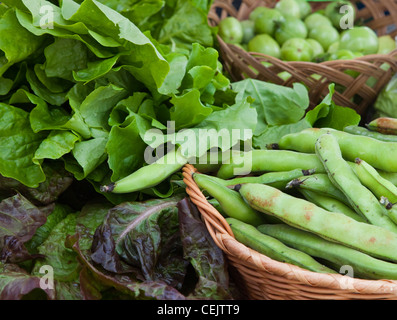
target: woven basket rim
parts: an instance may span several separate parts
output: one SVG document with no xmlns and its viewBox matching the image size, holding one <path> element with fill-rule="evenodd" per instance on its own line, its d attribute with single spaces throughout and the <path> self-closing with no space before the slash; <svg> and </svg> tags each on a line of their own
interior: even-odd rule
<svg viewBox="0 0 397 320">
<path fill-rule="evenodd" d="M 390 299 L 397 300 L 397 280 L 390 280 L 386 279 L 378 280 L 370 280 L 357 278 L 353 278 L 340 274 L 317 273 L 312 271 L 306 270 L 294 265 L 274 260 L 244 245 L 236 240 L 230 227 L 225 219 L 209 202 L 195 182 L 192 175 L 199 172 L 192 164 L 186 164 L 183 169 L 183 180 L 186 185 L 186 192 L 189 196 L 192 203 L 196 205 L 204 221 L 211 236 L 215 242 L 229 258 L 233 259 L 235 263 L 238 263 L 250 268 L 254 275 L 249 275 L 260 278 L 263 272 L 284 278 L 288 282 L 301 284 L 305 286 L 308 292 L 313 291 L 316 296 L 319 289 L 326 289 L 328 297 L 331 291 L 336 296 L 341 295 L 342 298 L 350 294 L 357 299 Z M 355 297 L 357 295 L 361 297 Z"/>
</svg>

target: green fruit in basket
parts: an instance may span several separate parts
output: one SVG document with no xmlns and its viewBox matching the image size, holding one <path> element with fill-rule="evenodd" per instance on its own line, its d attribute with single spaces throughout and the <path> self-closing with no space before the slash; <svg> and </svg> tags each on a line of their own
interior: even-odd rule
<svg viewBox="0 0 397 320">
<path fill-rule="evenodd" d="M 336 42 L 330 45 L 327 51 L 327 52 L 332 54 L 333 53 L 334 53 L 339 50 L 339 43 L 340 45 L 339 41 Z"/>
<path fill-rule="evenodd" d="M 365 26 L 360 27 L 356 27 L 343 31 L 340 37 L 340 44 L 339 49 L 345 49 L 350 50 L 354 52 L 360 52 L 365 55 L 372 54 L 377 54 L 379 47 L 379 42 L 378 38 L 376 34 L 373 30 Z"/>
<path fill-rule="evenodd" d="M 279 25 L 275 32 L 275 38 L 280 45 L 282 45 L 288 40 L 294 38 L 301 38 L 305 39 L 307 37 L 308 33 L 308 32 L 307 28 L 305 24 L 302 20 L 295 18 L 287 18 L 279 24 Z"/>
<path fill-rule="evenodd" d="M 295 18 L 299 19 L 301 18 L 300 7 L 298 3 L 294 0 L 280 0 L 275 6 L 276 9 L 280 11 L 285 18 Z"/>
<path fill-rule="evenodd" d="M 242 43 L 245 44 L 249 42 L 255 35 L 255 22 L 251 20 L 244 20 L 240 22 L 243 30 L 243 36 Z"/>
<path fill-rule="evenodd" d="M 311 45 L 304 39 L 300 38 L 293 38 L 286 41 L 281 48 L 281 59 L 287 61 L 311 61 L 313 57 L 313 53 Z"/>
<path fill-rule="evenodd" d="M 310 30 L 315 28 L 319 26 L 326 25 L 332 25 L 332 22 L 325 16 L 317 12 L 316 12 L 307 16 L 304 21 L 308 30 Z"/>
<path fill-rule="evenodd" d="M 308 42 L 312 49 L 313 53 L 313 57 L 319 56 L 320 55 L 324 53 L 324 50 L 322 46 L 317 40 L 308 38 L 308 39 L 305 40 Z"/>
<path fill-rule="evenodd" d="M 255 20 L 255 33 L 257 34 L 261 34 L 265 33 L 270 35 L 273 36 L 277 27 L 284 19 L 283 15 L 278 10 L 274 9 L 270 9 L 266 11 L 265 11 L 258 16 Z"/>
<path fill-rule="evenodd" d="M 334 53 L 331 54 L 330 59 L 331 60 L 348 60 L 355 59 L 355 58 L 363 56 L 363 54 L 358 52 L 354 52 L 349 50 L 343 49 L 339 49 L 341 50 L 338 50 Z"/>
<path fill-rule="evenodd" d="M 353 52 L 349 50 L 343 49 L 339 49 L 341 50 L 338 50 L 330 56 L 329 60 L 350 60 L 363 56 L 363 54 L 358 52 Z M 354 70 L 346 70 L 345 73 L 355 78 L 359 75 L 359 72 L 358 72 Z"/>
<path fill-rule="evenodd" d="M 355 17 L 355 9 L 353 5 L 352 5 L 350 1 L 336 1 L 327 5 L 325 10 L 325 14 L 331 21 L 334 27 L 340 29 L 346 29 L 346 24 L 350 24 L 353 25 Z"/>
<path fill-rule="evenodd" d="M 314 56 L 312 61 L 316 63 L 320 63 L 325 61 L 329 61 L 330 59 L 331 54 L 327 52 L 324 53 L 316 56 Z"/>
<path fill-rule="evenodd" d="M 307 0 L 294 0 L 298 3 L 300 10 L 300 18 L 303 19 L 307 17 L 308 15 L 312 13 L 312 9 L 311 6 Z"/>
<path fill-rule="evenodd" d="M 310 30 L 309 34 L 309 38 L 311 38 L 318 41 L 322 46 L 325 52 L 326 51 L 327 51 L 332 44 L 338 41 L 340 36 L 338 31 L 337 30 L 337 29 L 332 26 L 327 25 L 323 25 Z"/>
<path fill-rule="evenodd" d="M 282 80 L 287 81 L 291 78 L 291 74 L 286 71 L 284 71 L 278 74 L 278 75 Z"/>
<path fill-rule="evenodd" d="M 394 39 L 389 35 L 383 35 L 385 36 L 380 36 L 378 39 L 379 43 L 378 54 L 387 54 L 396 49 L 396 40 Z"/>
<path fill-rule="evenodd" d="M 265 6 L 260 6 L 258 7 L 257 7 L 250 13 L 249 18 L 250 20 L 255 21 L 256 18 L 261 14 L 266 11 L 270 9 L 271 8 L 263 7 Z"/>
<path fill-rule="evenodd" d="M 219 30 L 218 33 L 221 38 L 227 43 L 235 44 L 237 43 L 241 43 L 243 39 L 243 29 L 241 25 L 240 21 L 233 17 L 227 17 L 219 22 L 218 26 Z"/>
<path fill-rule="evenodd" d="M 259 34 L 261 35 L 256 35 L 248 44 L 248 51 L 253 52 L 260 53 L 278 58 L 280 58 L 280 47 L 279 45 L 270 35 L 266 34 Z"/>
</svg>

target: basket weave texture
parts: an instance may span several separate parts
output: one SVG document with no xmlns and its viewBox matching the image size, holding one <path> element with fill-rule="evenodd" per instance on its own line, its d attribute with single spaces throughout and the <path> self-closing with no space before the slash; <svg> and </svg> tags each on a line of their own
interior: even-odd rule
<svg viewBox="0 0 397 320">
<path fill-rule="evenodd" d="M 387 280 L 368 280 L 353 278 L 339 274 L 328 274 L 312 272 L 290 264 L 276 261 L 244 245 L 236 240 L 230 227 L 225 219 L 208 201 L 195 182 L 192 175 L 197 171 L 192 165 L 188 164 L 183 169 L 183 175 L 187 193 L 192 201 L 197 207 L 204 221 L 211 236 L 217 245 L 224 253 L 231 268 L 234 272 L 233 278 L 244 294 L 251 300 L 397 300 L 397 281 Z"/>
<path fill-rule="evenodd" d="M 267 55 L 246 51 L 237 46 L 225 43 L 218 35 L 219 50 L 224 67 L 234 81 L 239 81 L 248 78 L 266 81 L 285 86 L 291 86 L 296 82 L 304 83 L 309 89 L 311 107 L 316 106 L 329 93 L 328 88 L 330 83 L 335 83 L 339 89 L 334 95 L 335 104 L 355 109 L 360 115 L 365 115 L 383 88 L 397 71 L 397 50 L 387 54 L 381 54 L 369 55 L 351 60 L 326 61 L 321 63 L 307 62 L 284 61 Z M 397 0 L 352 0 L 351 2 L 357 4 L 356 22 L 362 22 L 380 35 L 386 35 L 397 36 Z M 238 9 L 234 6 L 232 0 L 215 0 L 208 16 L 210 25 L 215 26 L 223 19 L 228 16 L 234 16 L 241 21 L 248 18 L 253 9 L 259 6 L 274 7 L 276 0 L 242 0 L 241 5 Z M 330 2 L 312 2 L 313 12 L 322 9 Z M 292 75 L 287 81 L 277 75 L 282 72 L 287 72 Z M 355 78 L 345 73 L 346 70 L 354 70 L 360 74 Z M 367 82 L 370 77 L 376 82 L 373 86 L 368 86 Z M 380 67 L 386 63 L 390 68 L 386 71 Z M 268 67 L 264 66 L 263 62 L 271 63 Z M 312 77 L 319 74 L 319 79 Z"/>
</svg>

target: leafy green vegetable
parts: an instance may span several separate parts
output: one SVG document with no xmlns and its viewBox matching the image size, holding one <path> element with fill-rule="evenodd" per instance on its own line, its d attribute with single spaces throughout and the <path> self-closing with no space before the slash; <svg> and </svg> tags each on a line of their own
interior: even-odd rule
<svg viewBox="0 0 397 320">
<path fill-rule="evenodd" d="M 114 181 L 126 176 L 144 164 L 144 153 L 148 146 L 144 136 L 151 129 L 166 130 L 168 121 L 174 121 L 177 130 L 198 126 L 215 111 L 220 111 L 235 105 L 234 92 L 230 87 L 230 82 L 222 73 L 218 52 L 212 47 L 215 33 L 206 22 L 211 1 L 141 1 L 127 0 L 122 2 L 86 0 L 82 1 L 66 0 L 58 3 L 41 0 L 5 1 L 3 26 L 0 30 L 0 55 L 4 53 L 4 74 L 0 82 L 0 101 L 7 105 L 10 112 L 20 113 L 26 120 L 23 126 L 26 133 L 22 140 L 30 139 L 29 149 L 18 148 L 24 152 L 17 166 L 0 167 L 0 175 L 13 178 L 30 187 L 36 187 L 45 180 L 41 167 L 51 160 L 63 160 L 66 169 L 78 180 L 88 179 L 97 190 L 97 184 L 107 179 Z M 23 40 L 18 47 L 12 47 L 9 29 L 17 30 Z M 9 141 L 4 146 L 15 156 L 19 144 Z M 153 189 L 151 193 L 166 196 L 172 189 L 162 191 Z M 7 129 L 1 134 L 10 139 L 13 134 Z M 21 137 L 23 131 L 17 129 Z"/>
<path fill-rule="evenodd" d="M 0 66 L 0 75 L 3 75 L 6 70 L 14 64 L 24 60 L 36 52 L 40 47 L 42 40 L 29 32 L 20 25 L 16 17 L 15 10 L 9 8 L 2 16 L 0 20 L 0 49 L 4 55 L 3 63 Z"/>
<path fill-rule="evenodd" d="M 306 98 L 308 94 L 305 88 L 295 84 L 295 88 L 299 88 L 296 92 L 296 97 L 291 96 L 289 100 L 291 104 L 295 101 L 303 102 L 300 104 L 304 111 L 304 117 L 300 113 L 299 108 L 290 107 L 290 111 L 282 109 L 286 102 L 281 99 L 277 99 L 278 95 L 273 95 L 272 108 L 272 114 L 277 116 L 276 110 L 279 110 L 281 117 L 285 117 L 284 114 L 288 114 L 291 118 L 286 123 L 279 125 L 272 125 L 266 122 L 261 125 L 267 128 L 260 133 L 255 135 L 253 139 L 253 144 L 255 148 L 259 148 L 266 149 L 268 145 L 278 143 L 281 137 L 290 133 L 294 133 L 312 127 L 327 127 L 341 130 L 345 127 L 351 125 L 359 125 L 361 118 L 354 109 L 336 105 L 332 99 L 334 92 L 334 84 L 330 85 L 328 94 L 321 103 L 311 110 L 307 110 L 308 106 Z M 257 91 L 268 85 L 257 82 L 256 85 Z M 278 90 L 288 90 L 292 89 L 280 87 Z M 264 106 L 261 102 L 259 107 Z M 277 90 L 275 86 L 273 90 Z M 292 115 L 295 113 L 294 118 Z"/>
<path fill-rule="evenodd" d="M 5 198 L 13 196 L 18 192 L 35 205 L 39 206 L 48 205 L 57 201 L 62 194 L 72 185 L 73 181 L 72 175 L 64 169 L 63 165 L 57 162 L 43 165 L 43 171 L 46 177 L 45 181 L 39 184 L 38 188 L 29 188 L 17 180 L 0 176 L 0 197 Z"/>
<path fill-rule="evenodd" d="M 58 159 L 69 152 L 74 149 L 75 144 L 80 140 L 79 136 L 69 131 L 58 131 L 54 130 L 49 134 L 47 138 L 43 140 L 38 148 L 35 153 L 33 161 L 35 162 L 44 159 Z"/>
<path fill-rule="evenodd" d="M 293 88 L 285 87 L 258 80 L 251 79 L 247 79 L 239 82 L 233 83 L 233 89 L 239 93 L 236 99 L 243 99 L 248 96 L 252 97 L 254 100 L 253 105 L 257 111 L 259 120 L 258 125 L 255 131 L 255 136 L 263 133 L 267 126 L 278 126 L 297 122 L 304 116 L 305 112 L 309 105 L 309 100 L 308 93 L 305 87 L 299 83 L 295 83 Z"/>
<path fill-rule="evenodd" d="M 68 214 L 72 213 L 71 208 L 65 205 L 60 204 L 56 203 L 54 210 L 47 216 L 46 222 L 37 229 L 34 235 L 26 244 L 26 246 L 30 252 L 34 252 L 38 246 L 39 246 L 48 238 L 50 234 L 58 223 L 65 219 Z"/>
<path fill-rule="evenodd" d="M 396 98 L 397 94 L 397 76 L 393 76 L 387 85 L 382 89 L 377 98 L 374 104 L 374 109 L 376 113 L 373 117 L 386 117 L 397 118 Z"/>
<path fill-rule="evenodd" d="M 41 167 L 33 162 L 34 155 L 41 142 L 45 137 L 45 133 L 34 133 L 30 126 L 29 119 L 29 114 L 23 110 L 0 102 L 0 172 L 3 176 L 16 179 L 29 187 L 38 187 L 39 183 L 45 181 L 46 177 Z"/>
</svg>

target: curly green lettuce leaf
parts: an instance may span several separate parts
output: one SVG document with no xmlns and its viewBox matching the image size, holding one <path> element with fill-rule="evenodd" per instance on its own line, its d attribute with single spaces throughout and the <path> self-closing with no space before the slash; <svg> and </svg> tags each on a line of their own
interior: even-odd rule
<svg viewBox="0 0 397 320">
<path fill-rule="evenodd" d="M 170 69 L 168 62 L 161 55 L 157 49 L 150 40 L 143 34 L 141 30 L 128 19 L 117 12 L 99 2 L 92 0 L 85 0 L 79 7 L 67 20 L 69 21 L 80 22 L 86 25 L 91 30 L 97 33 L 118 39 L 123 45 L 124 50 L 128 51 L 132 54 L 122 56 L 120 63 L 140 81 L 155 92 L 163 83 Z"/>
<path fill-rule="evenodd" d="M 258 116 L 258 125 L 255 131 L 255 135 L 261 134 L 268 126 L 277 126 L 294 123 L 300 120 L 305 114 L 305 112 L 309 106 L 309 98 L 307 89 L 302 84 L 296 83 L 293 88 L 285 87 L 254 79 L 246 79 L 232 84 L 233 89 L 238 93 L 236 99 L 238 100 L 245 99 L 248 95 L 254 100 L 252 103 L 253 107 L 257 110 Z"/>
<path fill-rule="evenodd" d="M 77 135 L 72 132 L 68 131 L 57 131 L 55 130 L 50 132 L 46 139 L 44 139 L 36 151 L 33 160 L 34 162 L 39 163 L 44 159 L 58 159 L 67 154 L 73 150 L 75 145 L 81 138 Z"/>
<path fill-rule="evenodd" d="M 51 163 L 44 163 L 42 167 L 46 178 L 44 182 L 40 183 L 38 187 L 32 188 L 27 187 L 22 183 L 14 179 L 4 177 L 0 175 L 0 197 L 7 198 L 19 193 L 22 195 L 35 205 L 40 206 L 44 206 L 56 202 L 59 198 L 72 184 L 74 180 L 72 175 L 66 170 L 61 162 L 53 162 Z"/>
<path fill-rule="evenodd" d="M 337 130 L 343 130 L 346 126 L 359 124 L 361 120 L 360 115 L 353 109 L 336 105 L 332 99 L 334 92 L 335 84 L 329 84 L 329 93 L 324 98 L 321 103 L 311 110 L 309 110 L 305 113 L 304 117 L 295 119 L 295 122 L 278 125 L 268 125 L 264 131 L 254 136 L 253 143 L 254 147 L 257 148 L 266 149 L 269 144 L 277 144 L 282 137 L 287 134 L 299 132 L 305 129 L 315 127 L 322 127 L 333 128 Z"/>
<path fill-rule="evenodd" d="M 189 0 L 179 0 L 175 1 L 169 1 L 172 5 L 167 16 L 162 19 L 162 25 L 156 38 L 161 44 L 165 44 L 173 47 L 190 49 L 193 43 L 198 43 L 206 47 L 212 47 L 214 44 L 213 32 L 207 21 L 208 10 L 203 10 L 195 1 Z"/>
<path fill-rule="evenodd" d="M 242 142 L 249 142 L 252 138 L 258 121 L 256 109 L 251 106 L 251 98 L 247 98 L 235 104 L 219 110 L 214 111 L 207 117 L 195 126 L 175 132 L 173 127 L 170 133 L 163 133 L 160 129 L 148 130 L 143 137 L 146 143 L 153 149 L 162 148 L 168 143 L 178 145 L 183 156 L 188 159 L 201 157 L 209 150 L 217 148 L 221 151 L 228 151 L 237 146 Z"/>
</svg>

